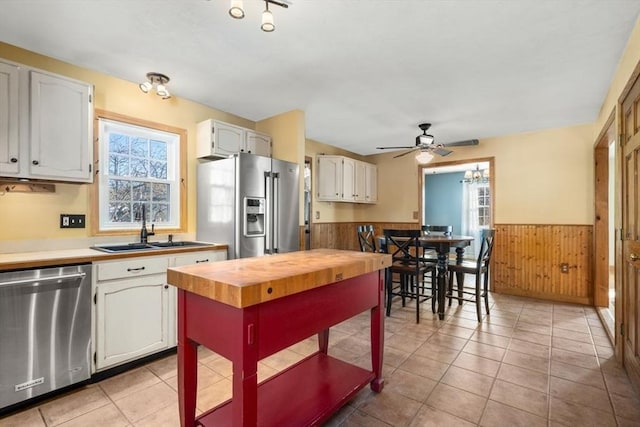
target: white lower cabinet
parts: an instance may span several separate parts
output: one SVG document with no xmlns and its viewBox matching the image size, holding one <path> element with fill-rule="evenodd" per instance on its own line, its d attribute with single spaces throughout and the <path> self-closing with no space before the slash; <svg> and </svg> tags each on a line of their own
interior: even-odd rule
<svg viewBox="0 0 640 427">
<path fill-rule="evenodd" d="M 166 271 L 168 267 L 192 264 L 203 262 L 212 262 L 226 259 L 226 250 L 211 250 L 172 255 L 156 256 L 145 256 L 111 261 L 97 262 L 93 264 L 94 306 L 93 314 L 94 324 L 94 351 L 95 371 L 101 371 L 175 346 L 177 342 L 177 318 L 176 314 L 177 298 L 177 288 L 166 284 Z"/>
<path fill-rule="evenodd" d="M 177 255 L 170 258 L 170 266 L 175 267 L 187 265 L 212 262 L 226 260 L 227 256 L 226 250 L 218 250 L 214 251 L 210 251 L 194 252 Z M 169 346 L 172 347 L 177 345 L 177 288 L 173 286 L 169 286 L 169 309 L 170 313 L 169 332 Z"/>
</svg>

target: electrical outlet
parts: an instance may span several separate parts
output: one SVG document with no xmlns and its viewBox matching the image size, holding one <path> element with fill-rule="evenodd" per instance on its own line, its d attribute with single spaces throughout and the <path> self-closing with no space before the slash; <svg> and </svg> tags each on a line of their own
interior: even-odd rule
<svg viewBox="0 0 640 427">
<path fill-rule="evenodd" d="M 320 219 L 320 213 L 321 212 L 317 211 L 315 213 L 315 219 Z"/>
<path fill-rule="evenodd" d="M 60 214 L 60 228 L 85 228 L 85 214 Z"/>
<path fill-rule="evenodd" d="M 569 267 L 568 263 L 561 263 L 560 265 L 560 269 L 562 273 L 568 273 L 569 269 Z"/>
</svg>

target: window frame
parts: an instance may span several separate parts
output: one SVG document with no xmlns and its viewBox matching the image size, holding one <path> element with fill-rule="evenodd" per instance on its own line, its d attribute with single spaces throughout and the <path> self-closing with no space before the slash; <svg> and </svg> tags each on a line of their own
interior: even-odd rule
<svg viewBox="0 0 640 427">
<path fill-rule="evenodd" d="M 179 157 L 177 164 L 176 179 L 180 194 L 178 198 L 179 206 L 176 210 L 180 217 L 178 227 L 156 225 L 156 231 L 163 233 L 179 233 L 186 232 L 187 216 L 187 208 L 186 204 L 187 198 L 186 175 L 187 131 L 183 129 L 107 111 L 96 109 L 94 116 L 94 168 L 95 178 L 91 188 L 90 215 L 92 235 L 123 235 L 138 234 L 139 228 L 130 227 L 101 229 L 100 215 L 107 211 L 102 207 L 100 197 L 100 186 L 104 180 L 100 177 L 102 166 L 100 160 L 104 150 L 101 146 L 100 135 L 100 120 L 102 119 L 119 124 L 135 126 L 149 129 L 151 131 L 157 131 L 176 134 L 178 138 L 176 150 Z M 108 159 L 104 160 L 104 167 L 108 169 Z"/>
</svg>

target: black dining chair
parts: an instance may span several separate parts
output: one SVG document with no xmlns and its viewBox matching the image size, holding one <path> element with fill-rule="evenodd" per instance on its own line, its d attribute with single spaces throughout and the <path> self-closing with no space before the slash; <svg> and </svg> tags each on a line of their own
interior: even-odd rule
<svg viewBox="0 0 640 427">
<path fill-rule="evenodd" d="M 489 314 L 488 289 L 489 269 L 495 234 L 495 229 L 483 229 L 482 233 L 480 250 L 476 260 L 463 260 L 462 262 L 450 261 L 448 264 L 449 277 L 447 293 L 446 295 L 449 300 L 450 307 L 453 299 L 457 299 L 460 305 L 464 301 L 475 302 L 478 322 L 482 322 L 481 305 L 481 300 L 484 299 L 485 304 L 486 314 Z M 475 275 L 475 288 L 464 287 L 464 277 L 467 273 Z M 456 277 L 456 283 L 454 287 L 454 274 Z M 465 294 L 470 296 L 465 299 Z M 481 290 L 481 277 L 482 279 L 482 289 Z"/>
<path fill-rule="evenodd" d="M 357 233 L 360 250 L 363 252 L 378 252 L 378 249 L 376 248 L 376 244 L 373 225 L 358 225 L 357 228 Z"/>
<path fill-rule="evenodd" d="M 386 273 L 386 289 L 387 297 L 386 316 L 390 315 L 392 301 L 394 297 L 400 296 L 403 308 L 406 304 L 406 298 L 415 299 L 416 307 L 416 323 L 420 322 L 420 303 L 432 299 L 432 312 L 435 312 L 435 301 L 436 265 L 422 260 L 420 256 L 422 248 L 419 238 L 422 234 L 422 230 L 409 230 L 383 229 L 384 241 L 383 247 L 387 253 L 392 253 L 392 264 Z M 425 279 L 425 275 L 428 271 L 432 273 L 430 284 Z M 394 273 L 400 279 L 394 281 Z"/>
</svg>

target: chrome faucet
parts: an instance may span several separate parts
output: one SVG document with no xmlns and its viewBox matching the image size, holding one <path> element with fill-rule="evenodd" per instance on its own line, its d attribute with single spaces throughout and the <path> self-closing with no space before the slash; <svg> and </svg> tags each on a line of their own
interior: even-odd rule
<svg viewBox="0 0 640 427">
<path fill-rule="evenodd" d="M 142 225 L 140 233 L 140 243 L 146 244 L 148 241 L 148 236 L 152 236 L 155 235 L 154 228 L 154 224 L 152 223 L 151 229 L 150 233 L 147 229 L 146 226 L 146 208 L 144 204 L 142 204 Z"/>
</svg>

